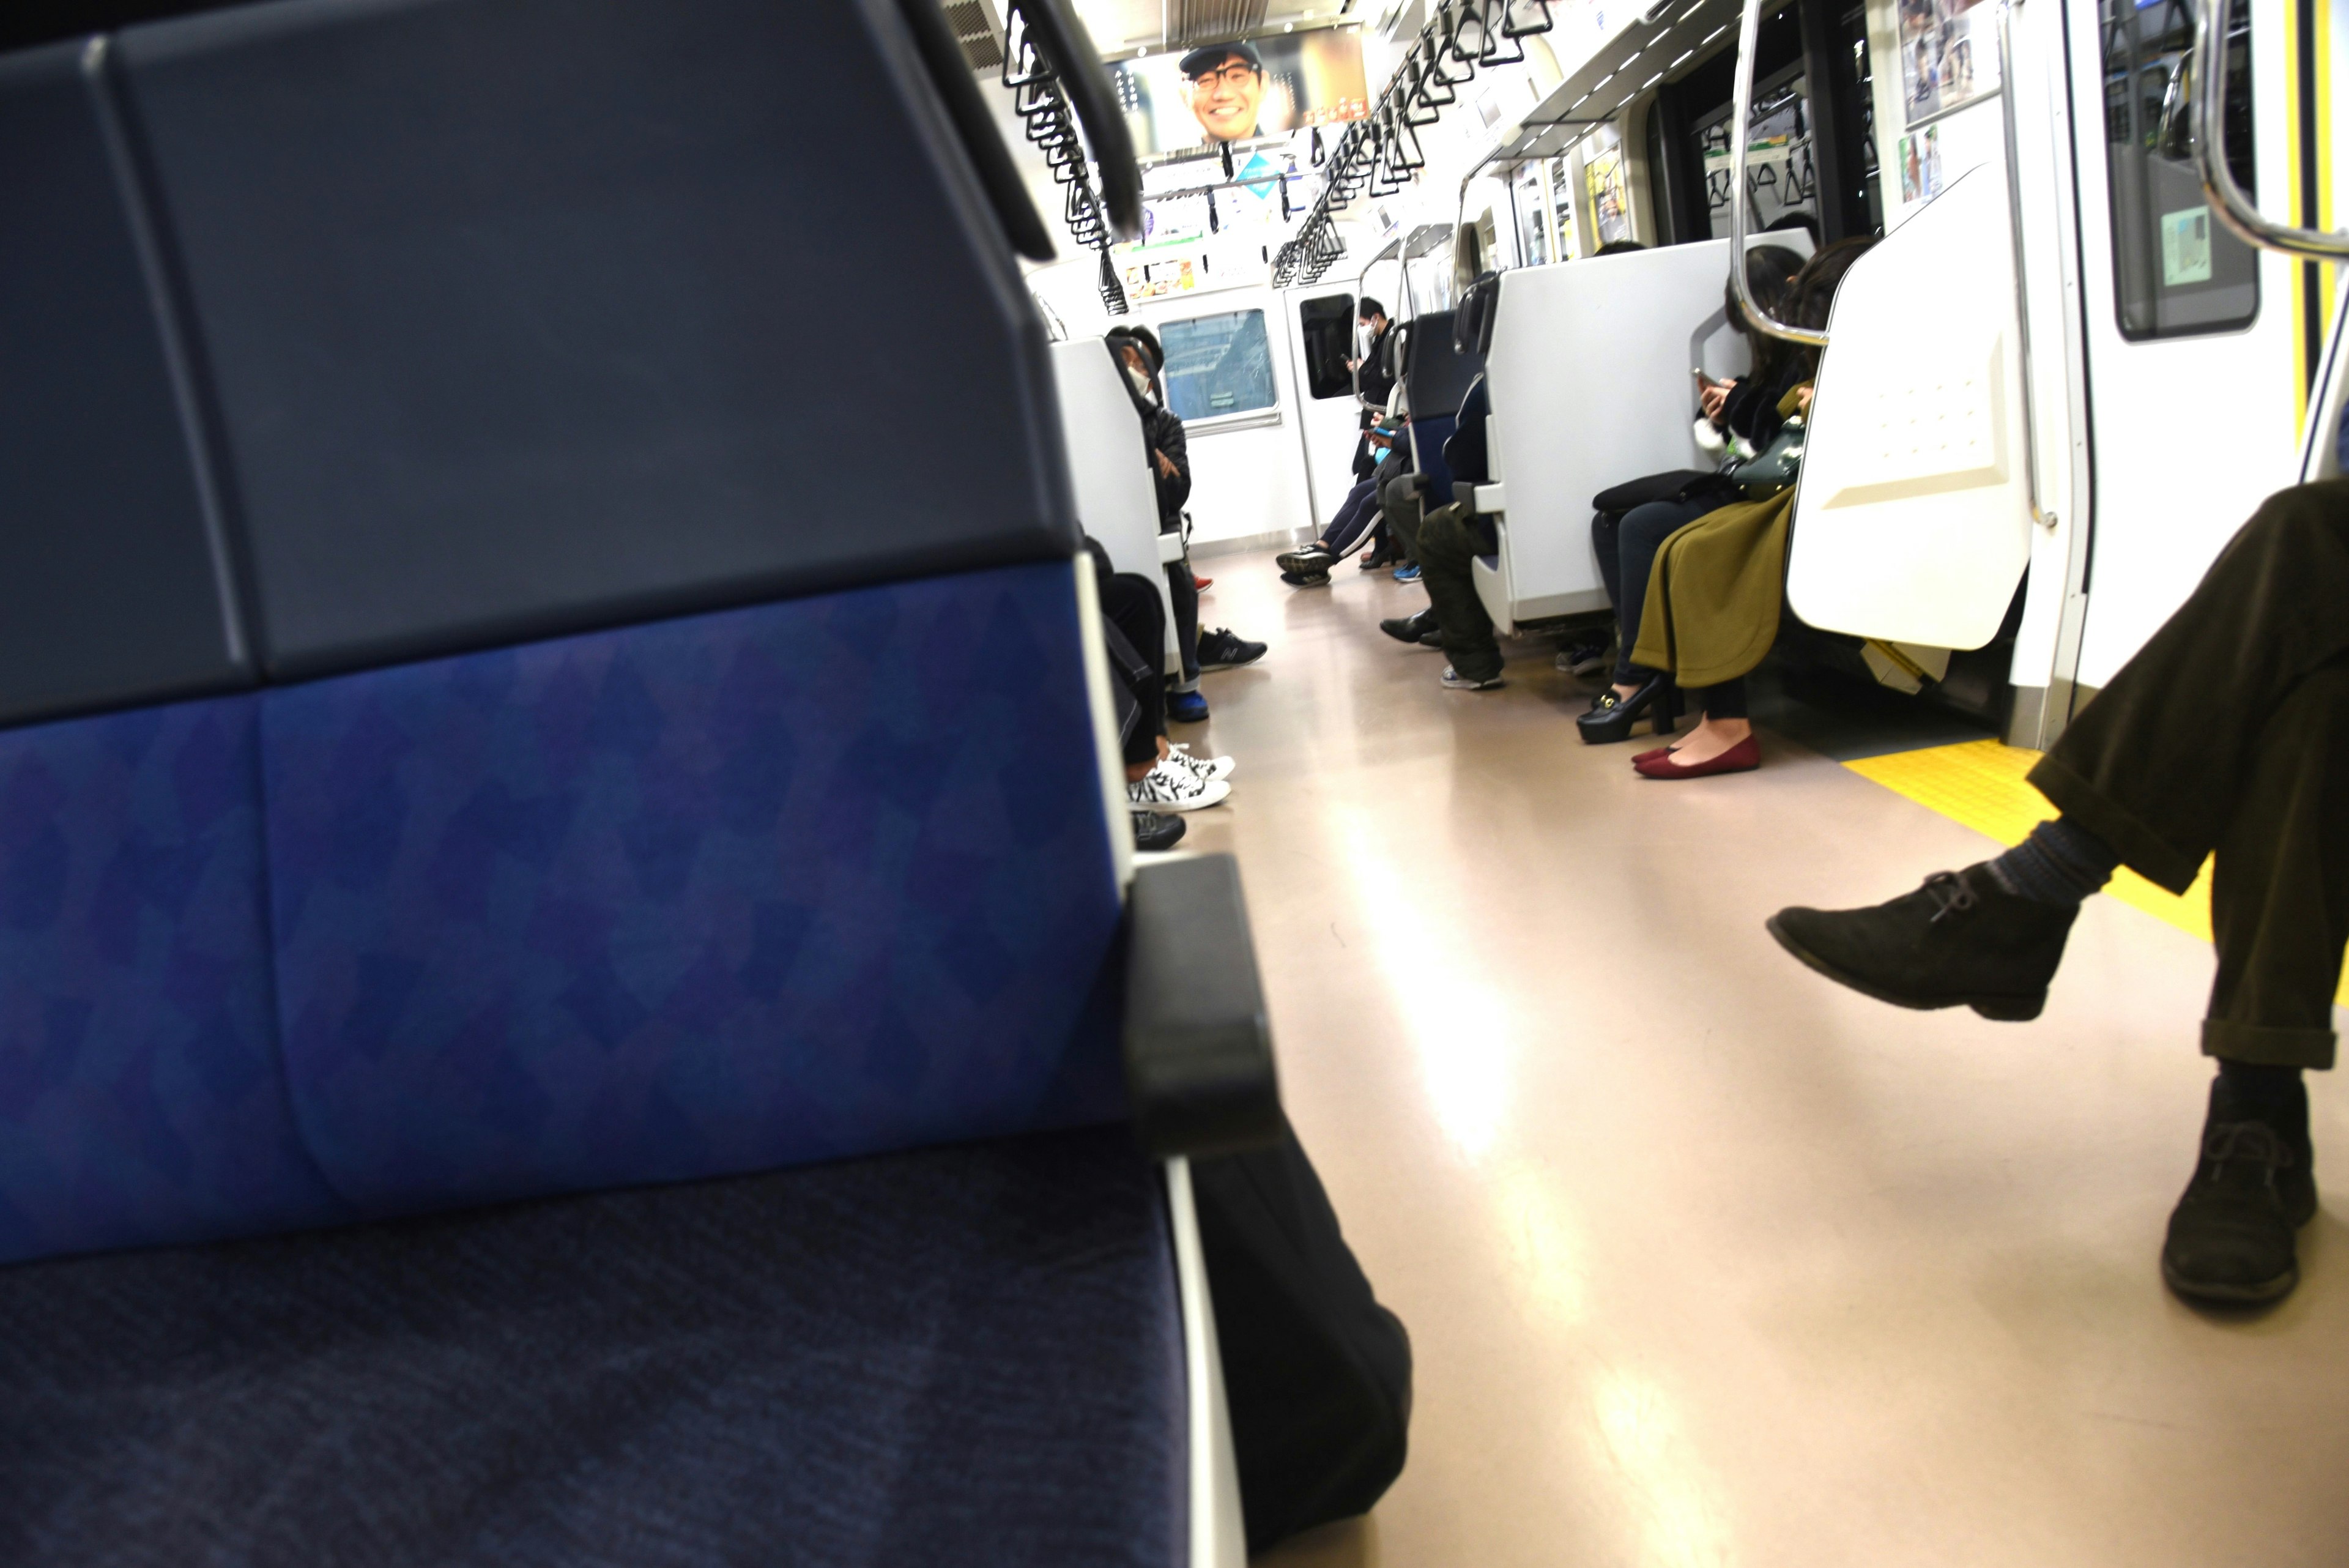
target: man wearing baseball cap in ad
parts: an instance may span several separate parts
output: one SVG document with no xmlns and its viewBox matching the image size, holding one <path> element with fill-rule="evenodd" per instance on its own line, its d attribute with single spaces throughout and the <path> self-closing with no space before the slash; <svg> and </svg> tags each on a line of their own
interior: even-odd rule
<svg viewBox="0 0 2349 1568">
<path fill-rule="evenodd" d="M 1202 47 L 1184 55 L 1178 67 L 1189 84 L 1189 104 L 1210 141 L 1227 142 L 1257 136 L 1258 116 L 1267 84 L 1262 59 L 1255 45 L 1247 41 Z"/>
</svg>

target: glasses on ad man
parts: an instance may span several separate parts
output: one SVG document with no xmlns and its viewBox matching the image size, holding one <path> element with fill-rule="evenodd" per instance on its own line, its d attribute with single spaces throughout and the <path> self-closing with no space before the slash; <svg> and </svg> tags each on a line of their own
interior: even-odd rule
<svg viewBox="0 0 2349 1568">
<path fill-rule="evenodd" d="M 1236 89 L 1246 85 L 1260 68 L 1242 62 L 1233 62 L 1215 70 L 1203 72 L 1189 78 L 1195 90 L 1210 91 L 1219 84 Z"/>
</svg>

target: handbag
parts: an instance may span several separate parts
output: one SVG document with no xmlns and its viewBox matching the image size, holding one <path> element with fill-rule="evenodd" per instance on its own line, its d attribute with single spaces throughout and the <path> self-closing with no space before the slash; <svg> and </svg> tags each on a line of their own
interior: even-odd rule
<svg viewBox="0 0 2349 1568">
<path fill-rule="evenodd" d="M 1751 459 L 1725 465 L 1718 477 L 1740 488 L 1748 499 L 1762 500 L 1794 483 L 1798 475 L 1806 438 L 1805 421 L 1800 415 L 1789 416 L 1768 446 Z"/>
</svg>

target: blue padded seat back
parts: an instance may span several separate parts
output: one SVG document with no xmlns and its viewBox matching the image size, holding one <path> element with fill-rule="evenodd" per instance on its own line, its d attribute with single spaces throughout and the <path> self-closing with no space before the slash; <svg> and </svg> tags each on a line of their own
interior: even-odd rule
<svg viewBox="0 0 2349 1568">
<path fill-rule="evenodd" d="M 1483 355 L 1478 351 L 1456 352 L 1454 344 L 1455 312 L 1444 311 L 1416 316 L 1408 323 L 1403 352 L 1405 379 L 1412 410 L 1454 413 L 1484 365 Z"/>
<path fill-rule="evenodd" d="M 1456 417 L 1448 408 L 1444 411 L 1423 419 L 1414 414 L 1409 425 L 1413 460 L 1418 472 L 1430 481 L 1427 504 L 1431 508 L 1451 503 L 1453 481 L 1443 450 L 1456 430 Z"/>
<path fill-rule="evenodd" d="M 1123 1086 L 1102 978 L 1120 912 L 1080 653 L 1071 565 L 1062 562 L 900 584 L 357 674 L 269 693 L 264 743 L 278 978 L 289 1075 L 311 1145 L 337 1189 L 371 1213 L 746 1169 L 1122 1116 Z"/>
<path fill-rule="evenodd" d="M 65 45 L 0 61 L 0 723 L 245 684 L 251 676 L 226 589 L 232 579 L 224 544 L 198 483 L 183 365 L 176 380 L 156 312 L 160 275 L 115 181 L 125 151 L 98 82 L 82 71 L 79 48 Z"/>
<path fill-rule="evenodd" d="M 109 82 L 120 96 L 181 287 L 252 589 L 254 635 L 267 677 L 283 680 L 775 597 L 1072 554 L 1077 544 L 1041 326 L 892 0 L 778 6 L 770 0 L 653 0 L 584 6 L 572 0 L 274 0 L 124 30 Z"/>
<path fill-rule="evenodd" d="M 48 1253 L 333 1223 L 352 1214 L 318 1175 L 295 1128 L 277 1045 L 264 869 L 257 701 L 243 695 L 0 732 L 0 1262 Z"/>
<path fill-rule="evenodd" d="M 0 735 L 0 1258 L 198 1240 L 557 1192 L 692 1178 L 1121 1118 L 1125 1114 L 1111 959 L 1120 912 L 1082 660 L 1071 562 L 978 571 L 773 603 Z"/>
</svg>

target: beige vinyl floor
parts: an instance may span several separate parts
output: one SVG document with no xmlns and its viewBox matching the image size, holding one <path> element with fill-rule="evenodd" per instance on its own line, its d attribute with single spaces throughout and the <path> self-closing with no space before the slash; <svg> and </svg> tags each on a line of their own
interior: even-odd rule
<svg viewBox="0 0 2349 1568">
<path fill-rule="evenodd" d="M 1485 695 L 1441 691 L 1442 657 L 1381 638 L 1374 620 L 1424 603 L 1419 593 L 1342 566 L 1332 589 L 1294 591 L 1257 555 L 1210 559 L 1205 619 L 1273 644 L 1260 666 L 1207 676 L 1213 719 L 1176 735 L 1240 760 L 1230 803 L 1191 818 L 1190 846 L 1240 857 L 1290 1107 L 1371 1279 L 1414 1336 L 1417 1389 L 1409 1468 L 1374 1514 L 1271 1552 L 1279 1568 L 1647 1568 L 2006 1564 L 2204 1568 L 2349 1564 L 2349 1250 L 2339 1197 L 2302 1236 L 2304 1283 L 2279 1310 L 2231 1318 L 2192 1312 L 2164 1293 L 2155 1265 L 2165 1217 L 2190 1168 L 2208 1070 L 2194 1044 L 2212 956 L 2194 939 L 2108 898 L 2085 908 L 2044 1017 L 2028 1026 L 1892 1010 L 1832 986 L 1780 954 L 1761 924 L 1781 904 L 1873 902 L 1991 851 L 1989 841 L 1770 732 L 1760 773 L 1667 785 L 1634 776 L 1628 746 L 1581 746 L 1571 724 L 1588 691 L 1551 668 L 1547 643 L 1512 644 L 1509 687 Z M 2349 1094 L 2314 1079 L 2319 1168 L 2349 1170 Z"/>
</svg>

